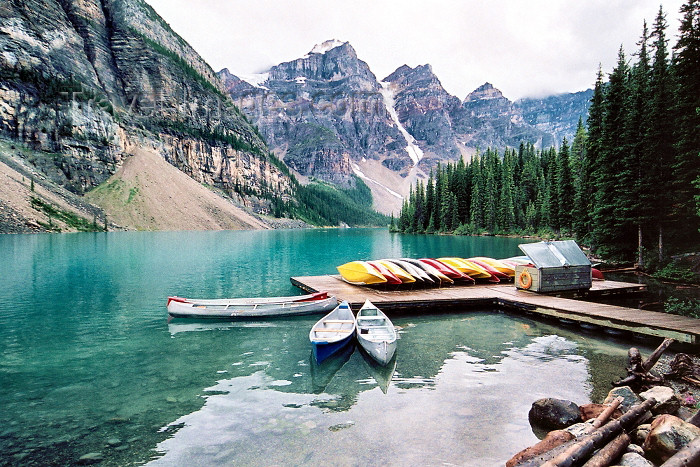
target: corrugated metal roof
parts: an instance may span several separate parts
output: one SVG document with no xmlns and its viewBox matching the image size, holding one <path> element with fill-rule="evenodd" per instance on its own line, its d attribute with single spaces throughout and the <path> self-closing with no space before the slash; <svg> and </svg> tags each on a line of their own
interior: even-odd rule
<svg viewBox="0 0 700 467">
<path fill-rule="evenodd" d="M 518 246 L 531 260 L 538 269 L 551 267 L 574 266 L 579 266 L 592 265 L 573 239 L 564 241 L 557 241 L 522 244 Z"/>
</svg>

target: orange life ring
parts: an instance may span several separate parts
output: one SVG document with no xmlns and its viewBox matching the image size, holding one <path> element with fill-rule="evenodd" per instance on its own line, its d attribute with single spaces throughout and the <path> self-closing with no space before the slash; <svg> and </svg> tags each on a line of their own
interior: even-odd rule
<svg viewBox="0 0 700 467">
<path fill-rule="evenodd" d="M 519 284 L 523 289 L 529 289 L 532 285 L 532 278 L 530 274 L 527 270 L 523 270 L 519 276 L 518 278 Z"/>
</svg>

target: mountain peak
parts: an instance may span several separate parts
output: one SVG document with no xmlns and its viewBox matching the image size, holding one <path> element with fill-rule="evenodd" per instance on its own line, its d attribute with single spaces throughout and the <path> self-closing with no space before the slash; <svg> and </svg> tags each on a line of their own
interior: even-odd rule
<svg viewBox="0 0 700 467">
<path fill-rule="evenodd" d="M 315 45 L 309 53 L 312 54 L 324 54 L 329 51 L 335 48 L 348 44 L 348 42 L 335 39 L 331 39 Z"/>
<path fill-rule="evenodd" d="M 296 78 L 306 78 L 316 81 L 338 81 L 353 76 L 357 76 L 366 81 L 374 91 L 377 87 L 376 78 L 372 73 L 368 65 L 357 57 L 357 53 L 349 42 L 332 39 L 317 45 L 307 54 L 297 59 L 274 66 L 269 71 L 269 80 L 283 80 L 287 81 L 296 80 L 298 84 L 304 85 L 305 81 Z"/>
<path fill-rule="evenodd" d="M 486 82 L 473 91 L 465 98 L 465 102 L 470 101 L 476 100 L 497 99 L 505 99 L 501 91 L 493 86 L 490 82 Z"/>
<path fill-rule="evenodd" d="M 414 79 L 419 76 L 424 78 L 433 79 L 439 82 L 433 72 L 430 64 L 420 65 L 413 68 L 404 64 L 382 80 L 384 82 L 397 82 L 410 76 Z"/>
</svg>

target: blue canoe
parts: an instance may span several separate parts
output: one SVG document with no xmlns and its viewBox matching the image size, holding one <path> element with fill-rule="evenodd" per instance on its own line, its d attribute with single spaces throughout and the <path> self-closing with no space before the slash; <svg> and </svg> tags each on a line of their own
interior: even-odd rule
<svg viewBox="0 0 700 467">
<path fill-rule="evenodd" d="M 320 363 L 352 342 L 355 334 L 355 317 L 348 303 L 344 301 L 328 314 L 315 323 L 309 334 L 309 338 L 312 345 L 314 357 L 318 363 Z"/>
</svg>

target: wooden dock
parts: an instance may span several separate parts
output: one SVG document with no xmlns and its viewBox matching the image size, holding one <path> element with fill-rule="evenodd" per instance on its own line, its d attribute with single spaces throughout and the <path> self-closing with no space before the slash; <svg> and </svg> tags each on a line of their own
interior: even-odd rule
<svg viewBox="0 0 700 467">
<path fill-rule="evenodd" d="M 596 298 L 627 295 L 646 291 L 646 285 L 612 281 L 594 281 L 592 289 L 578 296 L 561 292 L 559 296 L 540 294 L 519 290 L 512 284 L 483 284 L 421 289 L 423 288 L 394 290 L 351 285 L 335 275 L 291 277 L 292 284 L 308 292 L 327 291 L 339 299 L 348 301 L 353 309 L 358 309 L 367 298 L 386 312 L 413 311 L 426 312 L 443 310 L 447 308 L 464 307 L 478 308 L 491 307 L 518 313 L 526 313 L 598 326 L 615 331 L 625 331 L 647 336 L 670 337 L 680 342 L 695 345 L 700 343 L 700 320 L 671 314 L 596 303 L 577 298 Z"/>
</svg>

